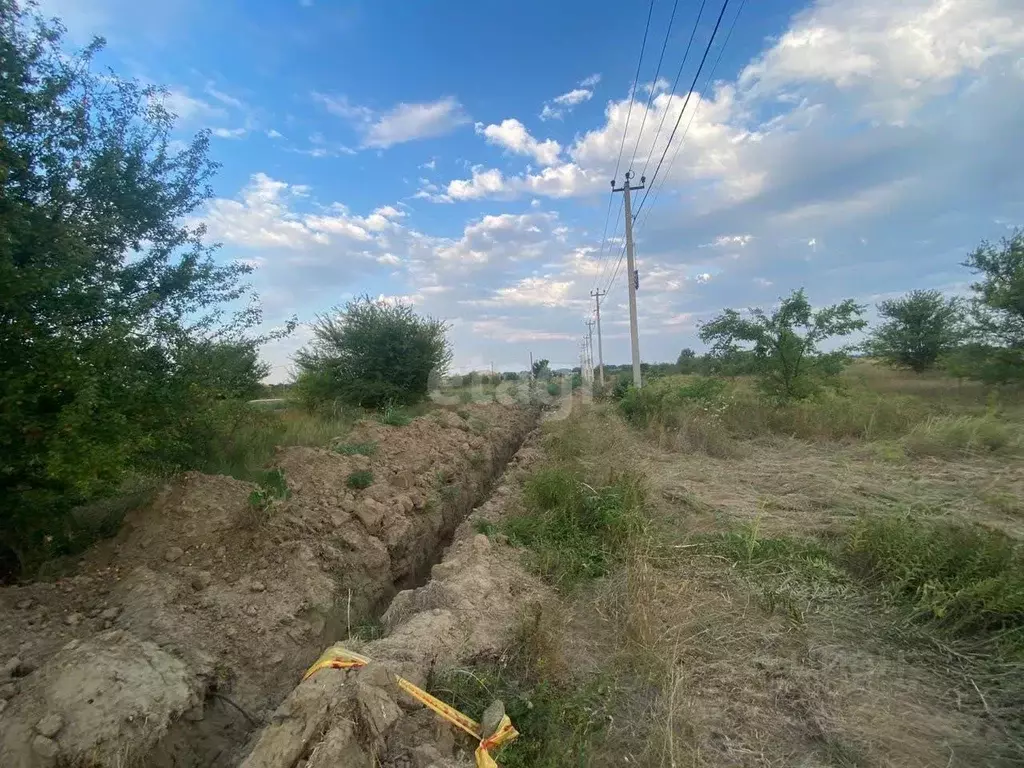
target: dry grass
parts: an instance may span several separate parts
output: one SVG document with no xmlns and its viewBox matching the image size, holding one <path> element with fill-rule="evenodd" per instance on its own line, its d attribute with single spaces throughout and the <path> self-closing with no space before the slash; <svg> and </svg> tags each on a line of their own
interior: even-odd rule
<svg viewBox="0 0 1024 768">
<path fill-rule="evenodd" d="M 593 406 L 551 426 L 546 450 L 555 462 L 572 461 L 596 477 L 629 468 L 646 476 L 648 533 L 635 539 L 623 565 L 570 600 L 557 638 L 568 667 L 583 679 L 602 679 L 614 714 L 589 765 L 700 766 L 880 765 L 893 766 L 1014 765 L 1024 758 L 1021 733 L 1013 731 L 1013 707 L 1024 677 L 1020 661 L 996 660 L 985 645 L 966 645 L 919 621 L 824 555 L 823 547 L 866 515 L 949 523 L 975 522 L 1023 536 L 1024 465 L 1012 443 L 1020 428 L 1016 403 L 1001 405 L 1011 438 L 992 448 L 992 403 L 986 393 L 942 380 L 920 380 L 861 363 L 850 372 L 851 387 L 875 387 L 877 392 L 855 392 L 855 415 L 843 401 L 764 417 L 744 434 L 733 431 L 726 450 L 702 448 L 690 421 L 626 429 L 613 406 Z M 704 536 L 741 529 L 740 555 L 707 548 Z M 757 567 L 736 567 L 746 546 L 767 547 Z M 847 418 L 829 422 L 837 408 L 847 408 Z"/>
</svg>

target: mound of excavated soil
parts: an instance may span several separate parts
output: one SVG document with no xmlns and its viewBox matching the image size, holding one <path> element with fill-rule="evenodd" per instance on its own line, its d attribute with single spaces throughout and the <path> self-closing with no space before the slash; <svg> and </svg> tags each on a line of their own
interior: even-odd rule
<svg viewBox="0 0 1024 768">
<path fill-rule="evenodd" d="M 280 451 L 273 464 L 283 470 L 291 495 L 262 513 L 248 504 L 253 484 L 190 472 L 166 487 L 152 504 L 130 515 L 118 537 L 88 552 L 75 576 L 56 582 L 0 588 L 0 766 L 15 768 L 61 764 L 122 766 L 129 757 L 153 766 L 233 765 L 235 749 L 295 685 L 295 680 L 327 644 L 346 636 L 359 621 L 373 617 L 398 589 L 415 583 L 430 567 L 460 521 L 479 502 L 536 421 L 536 411 L 477 404 L 461 411 L 468 419 L 442 409 L 401 428 L 363 422 L 346 441 L 378 444 L 373 456 L 345 455 L 327 449 L 289 448 Z M 352 471 L 371 470 L 374 482 L 362 491 L 346 485 Z"/>
<path fill-rule="evenodd" d="M 533 439 L 520 450 L 493 496 L 460 525 L 442 562 L 433 567 L 430 580 L 424 586 L 399 592 L 382 618 L 387 636 L 369 643 L 345 642 L 343 646 L 372 658 L 371 666 L 350 670 L 324 669 L 298 685 L 272 716 L 269 724 L 258 734 L 241 768 L 335 768 L 339 766 L 380 766 L 384 768 L 444 768 L 473 765 L 470 739 L 396 688 L 392 672 L 424 687 L 431 669 L 501 653 L 527 616 L 535 614 L 534 606 L 551 598 L 548 589 L 522 569 L 520 551 L 475 532 L 476 521 L 499 522 L 519 503 L 515 492 L 522 477 L 542 455 Z M 480 718 L 480 712 L 465 713 Z"/>
</svg>

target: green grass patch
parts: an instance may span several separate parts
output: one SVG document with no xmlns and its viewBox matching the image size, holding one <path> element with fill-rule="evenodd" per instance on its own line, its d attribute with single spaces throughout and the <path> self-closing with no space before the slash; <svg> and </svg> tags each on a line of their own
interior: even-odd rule
<svg viewBox="0 0 1024 768">
<path fill-rule="evenodd" d="M 520 736 L 491 754 L 503 768 L 559 768 L 588 765 L 598 754 L 604 732 L 614 713 L 601 679 L 595 678 L 580 682 L 570 680 L 557 661 L 558 652 L 550 629 L 539 619 L 529 623 L 510 646 L 497 657 L 480 659 L 465 667 L 437 669 L 431 674 L 427 687 L 430 692 L 475 719 L 479 719 L 493 701 L 500 700 Z"/>
<path fill-rule="evenodd" d="M 881 585 L 888 593 L 908 606 L 917 618 L 935 621 L 958 635 L 991 634 L 1024 650 L 1024 547 L 1001 532 L 977 526 L 922 522 L 910 517 L 867 518 L 855 526 L 844 540 L 843 554 L 848 567 L 854 572 Z"/>
<path fill-rule="evenodd" d="M 374 480 L 374 476 L 372 470 L 357 470 L 350 473 L 346 479 L 346 484 L 349 488 L 356 489 L 364 489 L 370 486 Z"/>
<path fill-rule="evenodd" d="M 523 486 L 527 511 L 507 521 L 502 528 L 512 543 L 527 548 L 531 567 L 546 580 L 562 588 L 570 588 L 583 581 L 603 576 L 623 557 L 629 541 L 642 527 L 643 492 L 638 478 L 624 473 L 614 478 L 606 485 L 595 489 L 566 469 L 543 469 L 532 475 Z"/>
<path fill-rule="evenodd" d="M 356 455 L 371 456 L 375 455 L 378 449 L 378 443 L 373 441 L 358 443 L 342 443 L 334 447 L 335 452 L 345 455 Z"/>
<path fill-rule="evenodd" d="M 1024 658 L 1024 546 L 1001 532 L 981 527 L 926 520 L 918 516 L 865 517 L 833 538 L 759 537 L 756 524 L 732 532 L 696 537 L 700 552 L 726 558 L 764 597 L 770 609 L 782 604 L 791 614 L 813 603 L 845 597 L 874 588 L 911 622 L 931 626 L 951 638 L 992 643 L 1005 658 Z"/>
<path fill-rule="evenodd" d="M 479 519 L 474 522 L 474 530 L 478 533 L 491 537 L 499 531 L 496 525 L 485 519 Z"/>
<path fill-rule="evenodd" d="M 379 414 L 378 418 L 382 424 L 399 427 L 408 425 L 413 420 L 413 416 L 403 408 L 397 406 L 387 405 Z"/>
</svg>

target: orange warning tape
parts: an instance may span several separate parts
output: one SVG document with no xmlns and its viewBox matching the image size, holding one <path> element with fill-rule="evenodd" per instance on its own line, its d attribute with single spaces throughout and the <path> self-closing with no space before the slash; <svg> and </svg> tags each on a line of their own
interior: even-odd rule
<svg viewBox="0 0 1024 768">
<path fill-rule="evenodd" d="M 483 739 L 480 724 L 407 680 L 397 675 L 393 675 L 400 688 L 450 723 L 461 729 L 480 742 L 475 754 L 477 768 L 500 768 L 490 755 L 489 750 L 511 741 L 519 735 L 508 716 L 504 716 L 495 732 Z M 307 680 L 317 672 L 326 668 L 341 669 L 351 669 L 365 666 L 371 663 L 371 659 L 339 646 L 331 646 L 321 656 L 303 675 L 302 680 Z"/>
</svg>

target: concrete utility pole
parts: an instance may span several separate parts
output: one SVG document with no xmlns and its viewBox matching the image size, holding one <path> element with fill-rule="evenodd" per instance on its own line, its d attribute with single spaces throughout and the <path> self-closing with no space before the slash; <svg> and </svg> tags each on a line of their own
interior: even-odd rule
<svg viewBox="0 0 1024 768">
<path fill-rule="evenodd" d="M 632 171 L 626 171 L 625 182 L 621 188 L 616 189 L 614 179 L 611 183 L 613 192 L 624 192 L 624 198 L 628 287 L 632 356 L 633 378 L 634 385 L 638 388 L 642 386 L 640 357 L 638 339 L 636 298 L 636 290 L 638 286 L 638 276 L 635 266 L 633 236 L 633 223 L 630 192 L 644 189 L 645 177 L 641 176 L 641 183 L 637 186 L 631 186 L 630 181 L 634 175 Z"/>
<path fill-rule="evenodd" d="M 530 351 L 530 363 L 529 376 L 530 380 L 534 380 L 533 363 L 533 358 L 532 351 Z"/>
<path fill-rule="evenodd" d="M 606 291 L 596 290 L 590 293 L 595 298 L 596 312 L 596 320 L 598 340 L 599 376 L 599 383 L 602 388 L 604 385 L 603 350 L 600 317 L 600 300 L 606 293 Z"/>
<path fill-rule="evenodd" d="M 593 330 L 594 320 L 588 319 L 586 322 L 588 329 L 587 345 L 588 343 L 588 366 L 590 373 L 589 377 L 592 382 L 593 378 Z"/>
</svg>

